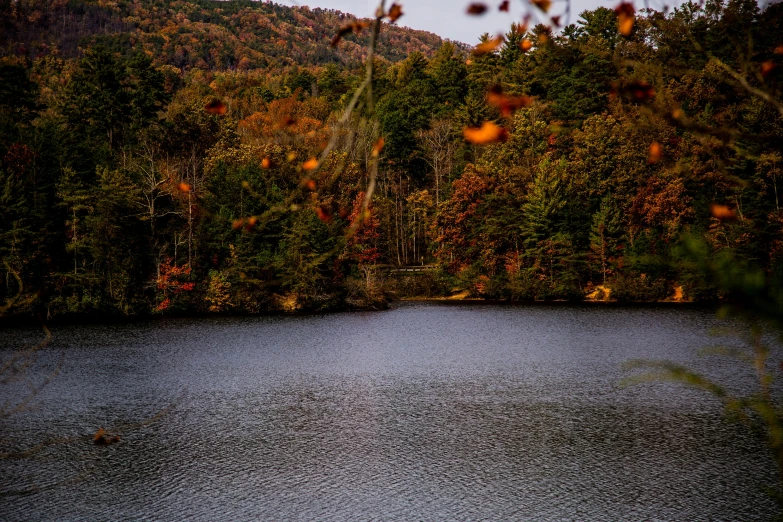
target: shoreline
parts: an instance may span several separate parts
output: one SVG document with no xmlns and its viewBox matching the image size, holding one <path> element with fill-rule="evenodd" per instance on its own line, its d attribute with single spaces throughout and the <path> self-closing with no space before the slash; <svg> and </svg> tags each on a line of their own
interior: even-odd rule
<svg viewBox="0 0 783 522">
<path fill-rule="evenodd" d="M 607 300 L 524 300 L 490 299 L 471 297 L 433 297 L 419 296 L 390 300 L 385 308 L 350 308 L 319 311 L 300 310 L 296 311 L 272 310 L 256 313 L 235 312 L 231 313 L 211 313 L 207 312 L 160 315 L 147 314 L 130 316 L 87 314 L 60 316 L 45 320 L 40 319 L 32 315 L 0 316 L 0 329 L 9 329 L 48 326 L 107 324 L 118 324 L 142 322 L 154 322 L 187 319 L 277 317 L 304 317 L 309 316 L 376 312 L 382 312 L 400 305 L 413 304 L 423 304 L 457 306 L 493 306 L 524 307 L 528 306 L 539 307 L 600 307 L 636 309 L 641 308 L 714 309 L 724 303 L 718 302 L 670 301 L 629 301 Z"/>
</svg>

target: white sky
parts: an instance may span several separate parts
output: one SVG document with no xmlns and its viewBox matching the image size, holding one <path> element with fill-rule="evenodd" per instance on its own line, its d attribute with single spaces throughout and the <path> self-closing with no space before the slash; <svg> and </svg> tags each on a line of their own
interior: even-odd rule
<svg viewBox="0 0 783 522">
<path fill-rule="evenodd" d="M 490 8 L 487 13 L 481 16 L 470 16 L 466 14 L 466 7 L 472 2 L 469 0 L 396 0 L 402 6 L 404 15 L 396 24 L 432 32 L 442 37 L 467 43 L 472 45 L 477 43 L 480 35 L 484 33 L 496 34 L 506 32 L 512 22 L 521 21 L 524 14 L 524 6 L 529 5 L 527 0 L 510 0 L 511 9 L 509 13 L 502 13 L 497 10 L 500 0 L 484 0 Z M 335 9 L 361 17 L 371 17 L 379 4 L 378 0 L 297 0 L 293 2 L 285 0 L 276 0 L 280 3 L 285 3 Z M 579 13 L 601 6 L 614 8 L 620 0 L 572 0 L 570 23 L 576 22 Z M 563 11 L 565 5 L 564 0 L 554 0 L 551 12 L 555 14 Z M 662 5 L 659 0 L 650 2 L 650 6 L 662 10 Z M 636 0 L 637 10 L 644 7 L 644 1 Z M 679 0 L 663 0 L 671 3 L 680 4 Z M 394 0 L 387 0 L 388 7 Z M 535 24 L 535 16 L 530 23 Z"/>
</svg>

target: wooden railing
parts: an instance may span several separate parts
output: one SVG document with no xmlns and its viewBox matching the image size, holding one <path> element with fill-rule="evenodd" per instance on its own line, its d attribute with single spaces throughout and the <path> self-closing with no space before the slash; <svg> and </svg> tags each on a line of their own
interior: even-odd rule
<svg viewBox="0 0 783 522">
<path fill-rule="evenodd" d="M 376 269 L 380 270 L 387 274 L 395 274 L 418 273 L 436 271 L 439 267 L 436 265 L 412 265 L 408 266 L 386 265 L 376 265 Z"/>
</svg>

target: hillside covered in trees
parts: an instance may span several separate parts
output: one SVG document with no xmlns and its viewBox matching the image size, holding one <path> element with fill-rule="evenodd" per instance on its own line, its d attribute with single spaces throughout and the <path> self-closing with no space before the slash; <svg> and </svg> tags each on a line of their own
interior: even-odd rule
<svg viewBox="0 0 783 522">
<path fill-rule="evenodd" d="M 348 129 L 337 124 L 363 76 L 365 34 L 349 34 L 333 49 L 328 42 L 350 20 L 336 12 L 252 2 L 212 2 L 195 0 L 4 2 L 0 72 L 0 251 L 4 313 L 41 312 L 49 316 L 93 312 L 115 315 L 186 312 L 248 312 L 378 306 L 389 295 L 446 295 L 457 292 L 478 297 L 504 299 L 710 300 L 723 297 L 689 253 L 760 267 L 767 286 L 783 282 L 783 224 L 777 180 L 783 172 L 783 110 L 780 93 L 783 64 L 783 3 L 764 8 L 749 0 L 687 4 L 666 15 L 652 10 L 638 13 L 632 30 L 618 31 L 618 12 L 600 7 L 555 33 L 546 27 L 513 25 L 503 39 L 484 38 L 472 51 L 425 33 L 383 25 L 372 80 L 374 102 L 357 110 Z M 409 281 L 384 282 L 379 265 L 436 265 L 438 270 Z M 321 166 L 315 161 L 337 131 L 335 146 Z M 370 178 L 378 183 L 367 211 L 363 203 Z M 378 155 L 381 161 L 376 181 L 368 167 Z"/>
<path fill-rule="evenodd" d="M 367 33 L 347 36 L 340 47 L 332 48 L 328 45 L 338 27 L 357 19 L 352 15 L 332 10 L 282 5 L 273 2 L 200 0 L 0 0 L 0 11 L 3 15 L 0 28 L 0 48 L 4 53 L 35 58 L 53 54 L 68 59 L 81 57 L 83 49 L 99 43 L 116 53 L 143 52 L 153 57 L 155 66 L 167 64 L 181 69 L 224 70 L 274 69 L 294 65 L 314 66 L 327 64 L 360 65 L 366 54 Z M 390 61 L 399 61 L 415 50 L 431 56 L 441 43 L 441 38 L 431 33 L 388 25 L 381 36 L 380 57 Z"/>
</svg>

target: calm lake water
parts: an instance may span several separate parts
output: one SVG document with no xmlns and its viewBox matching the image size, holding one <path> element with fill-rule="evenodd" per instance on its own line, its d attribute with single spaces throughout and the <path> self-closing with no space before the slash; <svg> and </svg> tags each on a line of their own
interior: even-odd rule
<svg viewBox="0 0 783 522">
<path fill-rule="evenodd" d="M 61 370 L 29 410 L 1 421 L 3 451 L 50 442 L 27 458 L 0 460 L 0 520 L 619 520 L 765 520 L 775 514 L 775 506 L 763 488 L 775 485 L 775 469 L 763 446 L 738 425 L 724 422 L 719 403 L 708 395 L 672 384 L 654 383 L 621 387 L 628 359 L 666 359 L 686 364 L 739 391 L 753 390 L 753 371 L 729 359 L 697 356 L 698 349 L 717 342 L 708 332 L 720 324 L 709 311 L 673 308 L 459 305 L 408 303 L 383 312 L 297 317 L 211 318 L 55 328 L 53 343 L 39 353 L 29 374 L 38 383 L 61 363 Z M 38 330 L 0 330 L 0 354 L 5 360 L 25 337 L 41 336 Z M 122 442 L 106 447 L 94 446 L 90 436 L 100 427 L 122 434 Z M 13 401 L 19 387 L 6 385 L 2 394 Z"/>
</svg>

